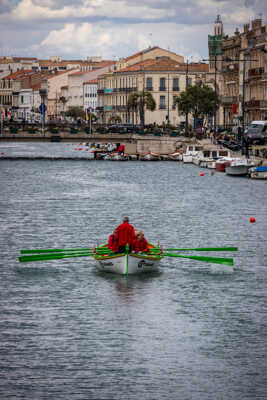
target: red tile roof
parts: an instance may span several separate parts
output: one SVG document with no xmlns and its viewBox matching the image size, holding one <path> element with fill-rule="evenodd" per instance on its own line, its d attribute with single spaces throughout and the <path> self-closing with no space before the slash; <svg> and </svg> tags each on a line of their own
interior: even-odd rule
<svg viewBox="0 0 267 400">
<path fill-rule="evenodd" d="M 1 79 L 10 79 L 14 80 L 22 77 L 26 75 L 34 74 L 36 72 L 32 70 L 21 70 L 17 71 Z"/>
</svg>

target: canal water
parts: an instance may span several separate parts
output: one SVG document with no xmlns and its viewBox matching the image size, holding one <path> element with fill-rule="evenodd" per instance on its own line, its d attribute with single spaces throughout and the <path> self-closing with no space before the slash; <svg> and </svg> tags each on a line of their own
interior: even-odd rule
<svg viewBox="0 0 267 400">
<path fill-rule="evenodd" d="M 133 162 L 88 161 L 84 159 L 50 160 L 50 155 L 73 151 L 62 143 L 2 143 L 0 149 L 5 155 L 18 154 L 18 159 L 0 161 L 0 224 L 1 228 L 0 245 L 0 399 L 55 400 L 114 399 L 181 400 L 245 400 L 266 399 L 267 393 L 267 230 L 266 181 L 229 177 L 222 173 L 199 175 L 202 170 L 195 166 L 174 162 Z M 164 258 L 159 273 L 125 277 L 97 272 L 94 261 L 88 257 L 28 263 L 18 263 L 20 249 L 49 248 L 86 248 L 104 241 L 127 214 L 135 228 L 143 230 L 148 240 L 166 247 L 185 247 L 238 246 L 239 251 L 235 253 L 181 253 L 186 254 L 235 257 L 235 268 L 180 258 Z M 40 150 L 49 159 L 33 159 Z M 250 224 L 251 216 L 257 220 Z"/>
</svg>

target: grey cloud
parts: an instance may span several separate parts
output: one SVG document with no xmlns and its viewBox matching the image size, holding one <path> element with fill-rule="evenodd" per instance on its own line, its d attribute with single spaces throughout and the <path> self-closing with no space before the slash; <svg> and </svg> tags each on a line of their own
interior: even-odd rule
<svg viewBox="0 0 267 400">
<path fill-rule="evenodd" d="M 11 12 L 18 4 L 20 0 L 0 0 L 0 14 L 7 13 Z"/>
</svg>

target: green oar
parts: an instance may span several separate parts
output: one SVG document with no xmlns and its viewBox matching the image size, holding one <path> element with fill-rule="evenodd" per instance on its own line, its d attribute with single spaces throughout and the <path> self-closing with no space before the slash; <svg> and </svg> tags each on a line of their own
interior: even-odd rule
<svg viewBox="0 0 267 400">
<path fill-rule="evenodd" d="M 168 253 L 163 253 L 164 256 L 171 257 L 175 257 L 191 259 L 200 261 L 212 263 L 230 265 L 228 266 L 233 266 L 234 264 L 234 262 L 232 258 L 222 258 L 214 257 L 190 256 L 186 256 L 178 254 Z"/>
<path fill-rule="evenodd" d="M 211 248 L 172 248 L 164 249 L 164 251 L 238 251 L 238 248 L 236 247 L 213 247 Z M 153 248 L 149 250 L 152 251 L 158 251 L 159 249 L 157 248 L 153 249 Z"/>
<path fill-rule="evenodd" d="M 94 256 L 104 254 L 106 255 L 113 254 L 112 252 L 106 252 L 104 253 L 100 252 L 96 253 L 88 252 L 82 252 L 78 253 L 67 253 L 47 254 L 42 254 L 28 255 L 19 257 L 19 261 L 22 262 L 40 261 L 45 260 L 61 259 L 66 258 L 77 257 L 90 256 Z"/>
<path fill-rule="evenodd" d="M 43 249 L 25 250 L 20 250 L 21 254 L 38 254 L 53 253 L 70 252 L 77 252 L 92 251 L 96 249 L 97 250 L 111 250 L 108 248 L 101 247 L 97 247 L 95 248 L 89 248 L 71 249 Z"/>
</svg>

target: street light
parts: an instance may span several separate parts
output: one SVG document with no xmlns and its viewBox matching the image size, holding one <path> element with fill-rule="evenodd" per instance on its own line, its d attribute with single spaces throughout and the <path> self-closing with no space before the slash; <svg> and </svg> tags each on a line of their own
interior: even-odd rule
<svg viewBox="0 0 267 400">
<path fill-rule="evenodd" d="M 41 87 L 39 91 L 41 98 L 41 102 L 40 109 L 39 107 L 42 117 L 42 133 L 44 137 L 45 135 L 45 115 L 46 109 L 45 100 L 47 96 L 47 90 L 45 86 L 46 86 L 46 82 L 42 82 L 41 85 Z"/>
</svg>

